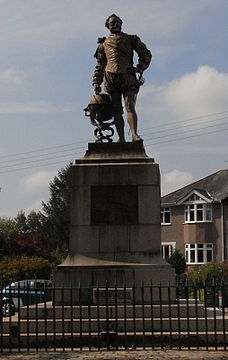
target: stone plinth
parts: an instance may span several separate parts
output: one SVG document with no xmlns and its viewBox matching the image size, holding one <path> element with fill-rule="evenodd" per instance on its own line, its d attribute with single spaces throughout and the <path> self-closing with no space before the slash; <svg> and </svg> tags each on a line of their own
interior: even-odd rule
<svg viewBox="0 0 228 360">
<path fill-rule="evenodd" d="M 161 244 L 160 223 L 160 178 L 159 165 L 146 155 L 142 141 L 133 143 L 90 144 L 84 158 L 77 161 L 71 168 L 71 209 L 69 254 L 65 261 L 59 266 L 55 276 L 55 284 L 78 285 L 79 279 L 82 286 L 87 286 L 88 281 L 95 287 L 98 281 L 100 285 L 104 285 L 107 279 L 110 286 L 114 286 L 116 280 L 118 285 L 122 286 L 124 282 L 131 287 L 134 281 L 136 287 L 141 285 L 142 279 L 146 285 L 152 279 L 154 284 L 160 281 L 166 285 L 168 280 L 174 281 L 174 271 L 167 263 L 162 260 L 160 253 Z M 136 294 L 138 303 L 140 296 Z"/>
</svg>

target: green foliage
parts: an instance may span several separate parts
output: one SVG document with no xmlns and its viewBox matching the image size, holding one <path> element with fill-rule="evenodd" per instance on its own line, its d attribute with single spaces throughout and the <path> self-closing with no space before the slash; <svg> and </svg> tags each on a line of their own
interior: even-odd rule
<svg viewBox="0 0 228 360">
<path fill-rule="evenodd" d="M 33 259 L 44 258 L 42 261 L 48 260 L 55 265 L 63 261 L 67 253 L 69 241 L 70 205 L 69 206 L 70 196 L 70 164 L 64 169 L 62 169 L 50 184 L 49 188 L 50 192 L 50 198 L 47 202 L 43 202 L 43 212 L 38 212 L 32 211 L 28 216 L 22 211 L 13 219 L 0 218 L 0 259 L 2 259 L 2 264 L 3 268 L 0 268 L 3 272 L 0 278 L 9 280 L 17 278 L 21 279 L 23 274 L 22 270 L 18 273 L 16 266 L 10 267 L 11 260 L 8 259 L 12 256 L 14 265 L 16 257 L 22 261 L 28 261 L 27 256 Z M 40 260 L 34 260 L 36 264 L 36 272 L 37 274 L 39 263 L 41 267 L 40 270 L 42 272 L 44 268 Z M 30 277 L 34 273 L 31 269 Z M 29 264 L 29 269 L 33 268 Z"/>
<path fill-rule="evenodd" d="M 10 254 L 12 249 L 14 245 L 14 240 L 16 232 L 16 225 L 15 221 L 11 219 L 1 218 L 0 219 L 0 256 L 6 256 Z"/>
<path fill-rule="evenodd" d="M 187 276 L 190 281 L 201 282 L 201 283 L 205 281 L 210 279 L 215 278 L 219 280 L 224 277 L 228 277 L 228 264 L 226 263 L 207 263 L 209 264 L 204 264 L 197 267 L 190 267 L 187 273 Z"/>
<path fill-rule="evenodd" d="M 166 259 L 167 262 L 172 265 L 175 269 L 176 274 L 179 275 L 185 272 L 186 268 L 186 262 L 184 256 L 177 250 L 175 250 L 171 256 Z"/>
<path fill-rule="evenodd" d="M 52 272 L 55 268 L 53 264 L 50 264 L 48 260 L 38 257 L 29 257 L 24 255 L 20 257 L 13 257 L 9 258 L 7 257 L 3 258 L 0 262 L 0 284 L 5 285 L 9 284 L 12 282 L 20 280 L 29 279 L 50 279 Z"/>
<path fill-rule="evenodd" d="M 69 242 L 70 209 L 70 164 L 64 169 L 62 169 L 50 184 L 49 188 L 50 190 L 50 198 L 48 202 L 43 202 L 42 205 L 43 206 L 42 223 L 43 229 L 45 233 L 45 237 L 48 244 L 50 245 L 51 249 L 55 249 L 59 248 L 62 253 L 65 253 L 68 248 Z"/>
</svg>

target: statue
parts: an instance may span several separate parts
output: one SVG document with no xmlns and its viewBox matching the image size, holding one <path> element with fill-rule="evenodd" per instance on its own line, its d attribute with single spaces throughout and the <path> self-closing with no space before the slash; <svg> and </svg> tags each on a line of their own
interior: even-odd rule
<svg viewBox="0 0 228 360">
<path fill-rule="evenodd" d="M 125 142 L 123 111 L 121 98 L 123 95 L 127 115 L 127 119 L 132 135 L 132 141 L 140 141 L 142 140 L 137 133 L 137 115 L 135 109 L 136 100 L 139 89 L 143 82 L 142 74 L 144 70 L 148 68 L 152 57 L 151 53 L 137 35 L 129 35 L 121 31 L 122 21 L 117 15 L 113 14 L 105 21 L 105 26 L 109 29 L 110 33 L 109 38 L 98 38 L 99 45 L 94 56 L 97 60 L 93 78 L 93 85 L 96 96 L 101 93 L 101 85 L 104 80 L 104 89 L 108 94 L 112 103 L 114 119 L 114 123 L 119 137 L 119 142 Z M 133 62 L 134 50 L 138 56 L 138 65 L 134 67 Z"/>
</svg>

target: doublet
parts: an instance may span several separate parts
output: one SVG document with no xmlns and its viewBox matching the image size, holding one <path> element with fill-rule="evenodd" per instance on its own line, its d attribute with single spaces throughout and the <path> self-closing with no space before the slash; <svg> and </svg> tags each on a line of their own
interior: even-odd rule
<svg viewBox="0 0 228 360">
<path fill-rule="evenodd" d="M 142 42 L 138 36 L 134 35 L 130 35 L 121 32 L 120 34 L 111 34 L 103 43 L 98 46 L 95 56 L 97 58 L 97 62 L 93 78 L 93 84 L 99 84 L 99 85 L 103 82 L 104 72 L 108 72 L 116 74 L 128 74 L 132 73 L 133 69 L 133 62 L 134 50 L 138 55 L 138 62 L 137 69 L 140 71 L 144 71 L 149 65 L 152 57 L 151 52 L 147 49 L 146 45 Z"/>
</svg>

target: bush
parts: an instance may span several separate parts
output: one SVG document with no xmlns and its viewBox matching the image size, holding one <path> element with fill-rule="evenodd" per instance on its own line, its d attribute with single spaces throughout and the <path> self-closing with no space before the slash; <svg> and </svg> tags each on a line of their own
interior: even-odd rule
<svg viewBox="0 0 228 360">
<path fill-rule="evenodd" d="M 14 281 L 32 279 L 50 279 L 51 276 L 54 269 L 54 265 L 47 260 L 43 258 L 39 257 L 29 257 L 24 255 L 20 257 L 7 258 L 7 257 L 3 258 L 0 262 L 0 283 L 4 286 L 9 284 Z"/>
<path fill-rule="evenodd" d="M 185 272 L 186 268 L 186 262 L 184 256 L 177 250 L 175 250 L 171 256 L 166 259 L 167 262 L 172 265 L 175 269 L 176 274 L 179 275 L 180 275 Z"/>
<path fill-rule="evenodd" d="M 200 266 L 196 267 L 192 267 L 188 270 L 187 275 L 188 279 L 191 281 L 199 282 L 201 283 L 207 280 L 212 280 L 210 279 L 215 278 L 220 281 L 223 277 L 227 277 L 228 275 L 228 264 L 226 263 L 207 263 L 209 264 L 204 264 Z"/>
</svg>

